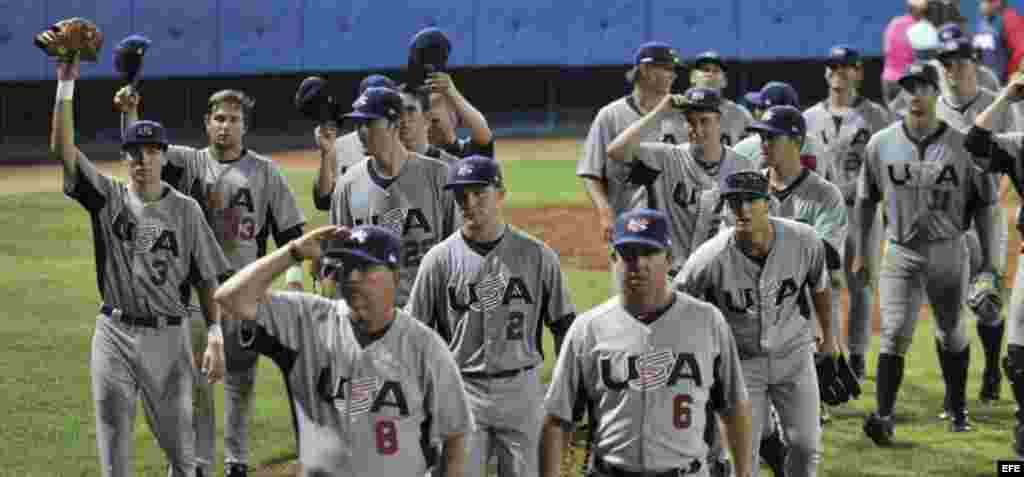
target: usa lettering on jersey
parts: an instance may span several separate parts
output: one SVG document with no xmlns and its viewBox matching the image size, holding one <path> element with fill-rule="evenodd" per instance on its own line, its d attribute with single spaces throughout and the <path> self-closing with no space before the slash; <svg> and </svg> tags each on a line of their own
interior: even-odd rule
<svg viewBox="0 0 1024 477">
<path fill-rule="evenodd" d="M 363 377 L 354 379 L 339 377 L 331 387 L 330 383 L 330 368 L 325 368 L 321 373 L 319 380 L 322 396 L 333 404 L 340 413 L 353 416 L 358 416 L 369 412 L 377 413 L 386 407 L 393 408 L 399 416 L 405 417 L 410 415 L 406 397 L 400 382 L 380 379 L 376 376 Z"/>
<path fill-rule="evenodd" d="M 703 387 L 703 380 L 697 360 L 693 353 L 681 352 L 676 354 L 670 349 L 661 349 L 637 355 L 617 352 L 608 353 L 600 358 L 600 374 L 603 385 L 610 390 L 620 391 L 628 389 L 635 391 L 650 391 L 674 386 L 684 380 L 690 380 L 695 387 Z"/>
</svg>

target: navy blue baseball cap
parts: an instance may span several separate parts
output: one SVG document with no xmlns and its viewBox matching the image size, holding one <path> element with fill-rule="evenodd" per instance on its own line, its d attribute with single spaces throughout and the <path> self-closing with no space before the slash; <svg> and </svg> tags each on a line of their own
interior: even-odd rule
<svg viewBox="0 0 1024 477">
<path fill-rule="evenodd" d="M 347 259 L 365 260 L 371 263 L 397 267 L 400 263 L 401 242 L 399 237 L 393 232 L 387 228 L 374 225 L 361 225 L 353 228 L 346 239 L 324 241 L 323 255 L 327 261 L 339 260 L 343 262 Z"/>
<path fill-rule="evenodd" d="M 862 61 L 859 51 L 847 45 L 836 45 L 831 48 L 826 59 L 826 66 L 854 66 L 860 64 Z"/>
<path fill-rule="evenodd" d="M 383 87 L 370 87 L 352 104 L 353 111 L 345 115 L 346 118 L 364 121 L 385 118 L 383 119 L 394 120 L 398 118 L 403 108 L 403 102 L 399 93 L 392 89 Z"/>
<path fill-rule="evenodd" d="M 725 66 L 724 62 L 718 52 L 713 50 L 709 50 L 701 53 L 695 57 L 693 62 L 694 68 L 698 68 L 705 64 L 715 64 L 724 70 Z"/>
<path fill-rule="evenodd" d="M 766 108 L 781 105 L 787 105 L 795 107 L 799 107 L 799 96 L 793 87 L 787 83 L 775 81 L 772 81 L 764 85 L 760 91 L 746 94 L 745 99 L 753 105 L 760 108 Z"/>
<path fill-rule="evenodd" d="M 634 65 L 647 64 L 664 64 L 681 65 L 681 60 L 676 50 L 667 44 L 660 42 L 648 42 L 640 46 L 634 54 Z"/>
<path fill-rule="evenodd" d="M 787 105 L 773 106 L 767 109 L 760 121 L 756 121 L 746 129 L 753 132 L 803 137 L 806 132 L 806 122 L 800 110 L 793 106 Z"/>
<path fill-rule="evenodd" d="M 652 209 L 639 208 L 624 212 L 618 216 L 615 224 L 613 236 L 613 244 L 616 249 L 626 244 L 637 243 L 651 246 L 660 249 L 668 249 L 671 245 L 671 239 L 669 233 L 668 219 L 664 212 Z"/>
<path fill-rule="evenodd" d="M 384 75 L 378 74 L 374 74 L 366 77 L 359 83 L 358 94 L 361 95 L 370 87 L 382 87 L 392 89 L 397 89 L 398 85 L 390 78 Z"/>
<path fill-rule="evenodd" d="M 427 65 L 431 65 L 442 68 L 446 66 L 452 48 L 451 43 L 446 33 L 441 29 L 434 27 L 427 27 L 416 33 L 410 42 L 409 46 L 410 50 L 410 64 Z"/>
<path fill-rule="evenodd" d="M 447 190 L 470 185 L 493 185 L 497 187 L 503 187 L 503 179 L 501 169 L 498 161 L 490 157 L 479 155 L 473 155 L 462 159 L 450 165 L 447 182 L 443 189 Z"/>
<path fill-rule="evenodd" d="M 909 89 L 913 84 L 922 82 L 930 84 L 936 88 L 939 88 L 939 74 L 935 66 L 927 62 L 918 61 L 913 63 L 908 66 L 904 74 L 899 78 L 898 83 L 903 89 Z"/>
<path fill-rule="evenodd" d="M 744 170 L 725 175 L 722 177 L 720 185 L 720 195 L 724 198 L 736 197 L 759 198 L 769 198 L 769 183 L 767 177 L 763 174 L 755 170 Z"/>
<path fill-rule="evenodd" d="M 721 96 L 718 91 L 710 88 L 694 87 L 685 91 L 683 95 L 683 102 L 680 106 L 683 111 L 703 111 L 720 112 Z"/>
<path fill-rule="evenodd" d="M 122 150 L 127 150 L 145 144 L 153 144 L 160 145 L 165 152 L 168 148 L 168 142 L 165 128 L 159 122 L 148 120 L 140 120 L 132 123 L 125 131 L 122 141 Z"/>
</svg>

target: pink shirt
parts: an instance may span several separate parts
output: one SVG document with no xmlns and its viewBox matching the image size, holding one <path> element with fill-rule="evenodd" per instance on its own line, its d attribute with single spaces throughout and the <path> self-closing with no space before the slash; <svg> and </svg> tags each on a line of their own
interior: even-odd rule
<svg viewBox="0 0 1024 477">
<path fill-rule="evenodd" d="M 904 15 L 893 18 L 889 23 L 884 33 L 884 67 L 881 79 L 888 81 L 897 81 L 906 69 L 914 60 L 914 55 L 907 34 L 908 29 L 916 22 L 911 15 Z"/>
</svg>

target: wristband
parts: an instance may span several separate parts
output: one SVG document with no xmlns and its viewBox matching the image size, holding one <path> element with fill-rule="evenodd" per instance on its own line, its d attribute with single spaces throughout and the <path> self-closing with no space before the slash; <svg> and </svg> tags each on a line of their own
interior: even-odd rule
<svg viewBox="0 0 1024 477">
<path fill-rule="evenodd" d="M 303 271 L 301 266 L 297 265 L 294 265 L 288 269 L 286 273 L 286 283 L 297 283 L 301 284 L 303 281 Z"/>
<path fill-rule="evenodd" d="M 73 99 L 75 80 L 62 80 L 62 81 L 58 81 L 58 85 L 57 89 L 56 96 L 57 101 L 69 101 Z"/>
<path fill-rule="evenodd" d="M 294 261 L 298 264 L 300 264 L 304 261 L 304 257 L 303 257 L 297 253 L 296 248 L 294 245 L 289 245 L 289 254 Z"/>
<path fill-rule="evenodd" d="M 208 331 L 207 329 L 208 337 L 214 337 L 219 338 L 223 341 L 223 335 L 221 327 L 221 324 L 219 322 L 208 325 Z"/>
</svg>

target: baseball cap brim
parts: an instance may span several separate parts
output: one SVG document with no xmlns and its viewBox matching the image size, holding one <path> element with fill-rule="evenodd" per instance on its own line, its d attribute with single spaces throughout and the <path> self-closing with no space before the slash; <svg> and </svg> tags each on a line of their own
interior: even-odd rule
<svg viewBox="0 0 1024 477">
<path fill-rule="evenodd" d="M 491 181 L 483 180 L 460 180 L 453 182 L 448 183 L 443 186 L 443 189 L 448 190 L 461 187 L 475 185 L 490 185 L 493 183 Z"/>
<path fill-rule="evenodd" d="M 761 107 L 765 106 L 763 104 L 761 95 L 759 91 L 755 91 L 751 92 L 745 93 L 743 97 L 746 102 L 754 106 Z"/>
<path fill-rule="evenodd" d="M 763 199 L 767 199 L 770 195 L 762 193 L 747 191 L 735 191 L 733 192 L 722 193 L 721 196 L 723 199 L 736 198 L 746 198 Z"/>
<path fill-rule="evenodd" d="M 931 85 L 938 88 L 938 84 L 935 82 L 923 76 L 917 75 L 907 75 L 899 78 L 898 83 L 899 86 L 904 89 L 910 89 L 914 84 L 923 83 Z"/>
<path fill-rule="evenodd" d="M 384 116 L 382 115 L 366 112 L 354 111 L 351 113 L 345 114 L 344 118 L 356 120 L 360 120 L 364 121 L 384 118 Z"/>
<path fill-rule="evenodd" d="M 338 249 L 330 251 L 326 256 L 341 259 L 343 262 L 347 259 L 351 259 L 364 260 L 374 264 L 387 265 L 387 262 L 371 255 L 364 251 L 345 248 L 347 249 Z"/>
<path fill-rule="evenodd" d="M 622 245 L 631 244 L 641 244 L 650 246 L 660 250 L 664 250 L 668 248 L 667 245 L 654 240 L 635 236 L 628 237 L 625 237 L 618 239 L 613 242 L 613 246 L 617 249 Z"/>
<path fill-rule="evenodd" d="M 746 128 L 746 131 L 751 132 L 765 132 L 778 135 L 793 135 L 790 131 L 777 128 L 767 123 L 761 122 L 756 122 Z"/>
<path fill-rule="evenodd" d="M 122 151 L 126 151 L 133 148 L 145 145 L 158 145 L 165 151 L 169 149 L 169 145 L 167 143 L 158 141 L 134 141 L 130 142 L 122 143 L 121 148 Z"/>
</svg>

